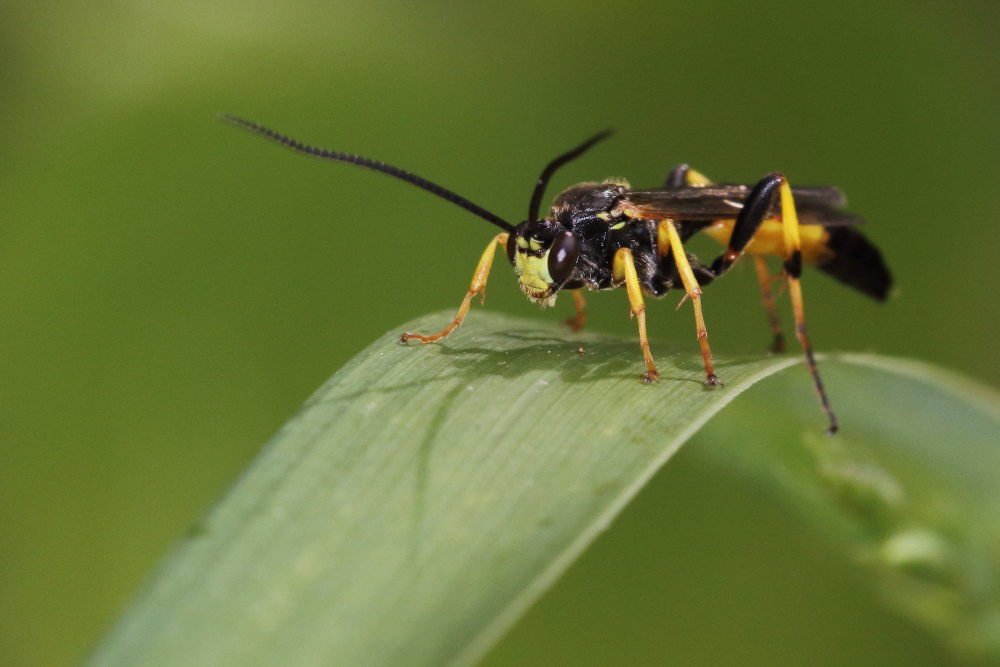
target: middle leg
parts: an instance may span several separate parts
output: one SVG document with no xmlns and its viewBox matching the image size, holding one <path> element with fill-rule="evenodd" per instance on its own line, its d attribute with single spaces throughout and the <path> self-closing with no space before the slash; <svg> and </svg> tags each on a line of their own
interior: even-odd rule
<svg viewBox="0 0 1000 667">
<path fill-rule="evenodd" d="M 772 287 L 772 281 L 776 278 L 770 276 L 766 260 L 761 255 L 753 255 L 756 271 L 761 292 L 761 296 L 773 337 L 771 351 L 776 354 L 785 352 L 784 336 L 777 311 L 775 298 Z"/>
<path fill-rule="evenodd" d="M 568 318 L 563 322 L 574 332 L 578 332 L 582 330 L 586 320 L 585 303 L 585 299 L 583 295 L 583 288 L 572 290 L 575 311 L 573 317 Z"/>
<path fill-rule="evenodd" d="M 706 376 L 706 385 L 717 385 L 721 383 L 714 371 L 711 352 L 701 304 L 701 290 L 687 257 L 675 224 L 672 220 L 666 219 L 660 222 L 658 226 L 658 251 L 661 256 L 671 253 L 676 267 L 685 289 L 686 297 L 692 301 L 695 317 L 697 338 L 701 349 Z"/>
</svg>

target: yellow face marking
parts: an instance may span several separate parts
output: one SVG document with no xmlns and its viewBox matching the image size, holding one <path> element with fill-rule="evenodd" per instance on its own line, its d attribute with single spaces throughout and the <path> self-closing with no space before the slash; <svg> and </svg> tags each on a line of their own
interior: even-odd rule
<svg viewBox="0 0 1000 667">
<path fill-rule="evenodd" d="M 625 222 L 621 222 L 616 224 L 611 227 L 612 230 L 618 230 L 624 228 L 624 227 L 626 223 Z"/>
<path fill-rule="evenodd" d="M 542 247 L 542 243 L 535 239 L 530 239 L 528 243 L 528 247 L 533 251 L 538 252 Z"/>
<path fill-rule="evenodd" d="M 521 237 L 516 238 L 516 243 L 519 248 L 526 249 L 528 248 L 528 242 L 525 238 Z"/>
<path fill-rule="evenodd" d="M 544 307 L 554 305 L 557 296 L 551 292 L 554 283 L 548 270 L 548 251 L 540 257 L 518 252 L 515 256 L 514 268 L 519 278 L 519 286 L 531 301 L 538 303 Z"/>
</svg>

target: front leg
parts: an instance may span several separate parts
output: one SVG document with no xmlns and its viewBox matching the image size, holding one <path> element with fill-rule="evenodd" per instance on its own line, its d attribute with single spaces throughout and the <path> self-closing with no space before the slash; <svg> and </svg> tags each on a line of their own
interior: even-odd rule
<svg viewBox="0 0 1000 667">
<path fill-rule="evenodd" d="M 508 233 L 501 233 L 494 238 L 484 251 L 478 263 L 466 295 L 453 321 L 440 332 L 426 336 L 414 333 L 402 333 L 400 342 L 405 343 L 412 339 L 425 343 L 434 342 L 448 336 L 461 324 L 469 310 L 472 299 L 477 293 L 481 293 L 483 302 L 485 298 L 485 289 L 488 277 L 493 261 L 497 244 L 505 248 L 508 238 Z"/>
</svg>

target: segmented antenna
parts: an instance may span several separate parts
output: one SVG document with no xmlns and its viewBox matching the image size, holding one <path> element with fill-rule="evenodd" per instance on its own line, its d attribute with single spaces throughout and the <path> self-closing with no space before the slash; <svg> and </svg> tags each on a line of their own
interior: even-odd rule
<svg viewBox="0 0 1000 667">
<path fill-rule="evenodd" d="M 595 144 L 611 135 L 614 130 L 608 129 L 593 136 L 574 149 L 553 159 L 544 169 L 537 182 L 529 204 L 528 220 L 538 220 L 540 204 L 549 180 L 558 168 L 579 157 Z"/>
<path fill-rule="evenodd" d="M 419 187 L 463 208 L 509 232 L 515 228 L 512 224 L 461 196 L 443 187 L 412 173 L 386 163 L 357 155 L 310 146 L 250 121 L 227 114 L 218 114 L 221 119 L 269 138 L 294 150 L 312 156 L 362 166 L 397 178 Z"/>
</svg>

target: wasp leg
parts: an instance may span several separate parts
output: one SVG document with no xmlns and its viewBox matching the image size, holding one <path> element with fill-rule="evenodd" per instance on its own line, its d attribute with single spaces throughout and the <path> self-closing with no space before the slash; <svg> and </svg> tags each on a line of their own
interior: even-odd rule
<svg viewBox="0 0 1000 667">
<path fill-rule="evenodd" d="M 405 343 L 412 339 L 425 343 L 434 342 L 448 336 L 461 324 L 469 310 L 472 299 L 477 293 L 481 294 L 481 300 L 485 301 L 485 289 L 488 277 L 493 261 L 497 244 L 505 248 L 509 234 L 501 233 L 494 238 L 483 252 L 475 271 L 468 290 L 453 321 L 439 333 L 427 336 L 413 333 L 405 333 L 401 335 L 400 341 Z"/>
<path fill-rule="evenodd" d="M 761 255 L 754 255 L 755 268 L 760 286 L 762 299 L 773 336 L 771 351 L 776 354 L 785 352 L 784 336 L 776 307 L 776 303 L 771 285 L 773 279 L 770 275 L 766 261 Z"/>
<path fill-rule="evenodd" d="M 578 332 L 582 330 L 586 321 L 585 304 L 585 299 L 583 295 L 583 288 L 572 290 L 574 301 L 575 311 L 574 316 L 565 320 L 565 324 L 574 332 Z"/>
<path fill-rule="evenodd" d="M 785 352 L 784 335 L 781 330 L 766 264 L 762 258 L 755 256 L 755 262 L 763 300 L 773 335 L 772 352 L 777 353 Z M 711 184 L 710 180 L 698 171 L 691 169 L 686 163 L 672 169 L 665 182 L 665 187 L 703 186 Z M 750 227 L 754 233 L 766 217 L 766 209 L 757 222 L 745 220 L 743 224 Z M 737 258 L 753 235 L 752 232 L 735 252 Z M 729 265 L 719 270 L 712 270 L 717 274 L 723 273 Z M 747 213 L 756 215 L 760 212 L 755 210 Z"/>
<path fill-rule="evenodd" d="M 781 175 L 780 192 L 785 248 L 784 272 L 788 277 L 789 294 L 791 298 L 797 337 L 803 350 L 808 368 L 814 382 L 815 390 L 824 411 L 830 422 L 826 432 L 831 435 L 837 432 L 839 424 L 830 404 L 817 368 L 812 347 L 808 337 L 800 279 L 802 264 L 802 257 L 798 218 L 791 189 L 786 179 Z"/>
<path fill-rule="evenodd" d="M 686 164 L 681 164 L 670 171 L 664 183 L 664 187 L 670 188 L 673 187 L 677 188 L 687 186 L 702 186 L 709 185 L 711 182 L 705 175 L 691 168 Z"/>
<path fill-rule="evenodd" d="M 714 260 L 711 269 L 717 276 L 725 273 L 742 255 L 744 250 L 765 220 L 771 217 L 782 185 L 785 181 L 784 176 L 778 173 L 772 173 L 760 180 L 751 191 L 737 217 L 725 252 Z M 795 217 L 795 231 L 797 240 L 797 217 Z M 788 246 L 788 233 L 786 229 L 786 253 Z"/>
<path fill-rule="evenodd" d="M 787 278 L 789 291 L 792 303 L 797 337 L 803 350 L 808 369 L 813 379 L 815 390 L 821 405 L 829 420 L 828 433 L 835 433 L 839 428 L 837 419 L 831 407 L 816 365 L 813 350 L 807 334 L 800 278 L 802 266 L 801 244 L 798 218 L 790 185 L 781 173 L 772 173 L 760 180 L 752 190 L 737 218 L 726 251 L 713 262 L 712 269 L 717 275 L 726 272 L 741 255 L 765 219 L 773 217 L 773 211 L 779 200 L 784 240 L 784 274 Z"/>
<path fill-rule="evenodd" d="M 721 384 L 714 371 L 711 352 L 701 304 L 701 290 L 685 252 L 675 224 L 672 220 L 666 219 L 660 222 L 658 228 L 658 251 L 663 257 L 668 251 L 672 253 L 677 271 L 680 276 L 686 292 L 686 297 L 691 300 L 694 308 L 697 338 L 700 346 L 706 373 L 706 384 L 711 385 Z"/>
<path fill-rule="evenodd" d="M 653 361 L 649 346 L 646 328 L 645 307 L 631 250 L 627 248 L 621 248 L 616 251 L 613 260 L 613 279 L 619 283 L 624 282 L 627 290 L 631 309 L 631 315 L 637 318 L 641 350 L 648 370 L 642 377 L 644 382 L 649 383 L 658 380 L 659 374 Z"/>
<path fill-rule="evenodd" d="M 670 188 L 673 187 L 681 187 L 687 184 L 687 176 L 690 169 L 689 165 L 685 164 L 681 164 L 671 170 L 664 182 L 664 187 Z"/>
</svg>

